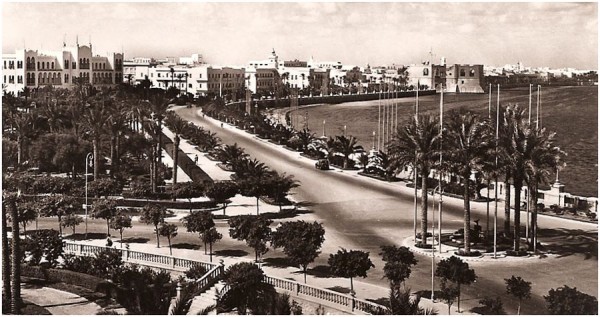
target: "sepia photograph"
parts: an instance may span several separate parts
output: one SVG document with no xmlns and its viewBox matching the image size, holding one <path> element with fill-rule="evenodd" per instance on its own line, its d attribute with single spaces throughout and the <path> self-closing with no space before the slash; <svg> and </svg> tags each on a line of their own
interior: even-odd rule
<svg viewBox="0 0 600 317">
<path fill-rule="evenodd" d="M 55 2 L 1 1 L 0 8 L 2 35 L 2 314 L 37 315 L 598 315 L 598 2 L 291 2 L 118 2 Z"/>
</svg>

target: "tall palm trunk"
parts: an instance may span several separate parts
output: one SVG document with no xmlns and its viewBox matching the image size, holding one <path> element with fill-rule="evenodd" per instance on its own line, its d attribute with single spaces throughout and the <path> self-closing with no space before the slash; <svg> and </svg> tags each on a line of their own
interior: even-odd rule
<svg viewBox="0 0 600 317">
<path fill-rule="evenodd" d="M 530 189 L 530 202 L 528 203 L 533 209 L 532 208 L 531 223 L 531 233 L 532 238 L 530 241 L 531 245 L 531 249 L 535 252 L 537 251 L 537 199 L 537 187 L 538 187 L 537 183 L 535 184 L 534 184 L 532 189 Z"/>
<path fill-rule="evenodd" d="M 470 254 L 470 179 L 467 175 L 464 179 L 464 197 L 463 195 L 464 203 L 464 248 L 465 254 Z"/>
<path fill-rule="evenodd" d="M 115 150 L 115 159 L 112 163 L 115 170 L 118 174 L 120 167 L 120 136 L 118 133 L 116 137 Z"/>
<path fill-rule="evenodd" d="M 514 198 L 514 251 L 519 251 L 520 245 L 520 203 L 521 203 L 520 199 L 520 195 L 523 184 L 523 181 L 515 177 L 514 182 L 514 191 L 515 189 Z"/>
<path fill-rule="evenodd" d="M 155 194 L 157 191 L 158 175 L 157 177 L 158 171 L 157 156 L 160 156 L 160 152 L 157 153 L 157 148 L 154 144 L 153 147 L 152 153 L 151 168 L 151 180 L 152 190 Z"/>
<path fill-rule="evenodd" d="M 94 176 L 94 180 L 98 180 L 99 172 L 99 141 L 98 137 L 94 137 L 92 142 L 93 150 L 93 158 L 94 172 L 93 170 Z"/>
<path fill-rule="evenodd" d="M 116 136 L 111 136 L 110 145 L 110 151 L 111 165 L 111 169 L 110 174 L 111 172 L 111 177 L 114 177 L 116 165 Z"/>
<path fill-rule="evenodd" d="M 507 174 L 505 177 L 504 185 L 505 191 L 505 200 L 504 198 L 505 205 L 504 232 L 504 237 L 508 238 L 511 236 L 510 221 L 510 207 L 511 195 L 510 190 L 511 186 L 509 182 L 510 176 L 507 172 Z"/>
<path fill-rule="evenodd" d="M 180 142 L 180 138 L 178 134 L 175 134 L 174 141 L 174 145 L 173 152 L 172 157 L 173 155 L 173 187 L 175 187 L 177 183 L 177 179 L 178 161 L 178 154 Z"/>
<path fill-rule="evenodd" d="M 17 161 L 18 165 L 21 165 L 23 158 L 23 150 L 22 152 L 23 146 L 23 139 L 21 136 L 17 136 Z"/>
<path fill-rule="evenodd" d="M 428 210 L 427 202 L 428 198 L 427 185 L 427 179 L 428 171 L 424 168 L 421 177 L 421 233 L 421 240 L 423 245 L 425 245 L 427 240 L 427 225 L 428 221 L 427 216 L 427 208 Z"/>
<path fill-rule="evenodd" d="M 10 272 L 11 268 L 10 263 L 10 257 L 8 252 L 9 248 L 8 247 L 7 224 L 6 209 L 5 211 L 3 207 L 2 214 L 2 264 L 3 286 L 3 292 L 4 296 L 3 300 L 9 302 L 11 298 L 10 277 L 11 276 Z M 7 313 L 6 311 L 1 313 Z"/>
<path fill-rule="evenodd" d="M 11 312 L 14 314 L 20 314 L 21 296 L 21 292 L 20 263 L 21 259 L 20 248 L 20 244 L 19 225 L 17 220 L 18 218 L 18 214 L 16 204 L 15 197 L 11 197 L 8 202 L 10 210 L 12 222 L 12 260 L 11 267 L 12 271 L 11 280 Z"/>
</svg>

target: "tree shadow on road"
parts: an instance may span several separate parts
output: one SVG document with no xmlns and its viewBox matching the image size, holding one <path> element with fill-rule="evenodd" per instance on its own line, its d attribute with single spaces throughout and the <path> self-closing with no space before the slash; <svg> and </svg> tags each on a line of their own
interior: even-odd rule
<svg viewBox="0 0 600 317">
<path fill-rule="evenodd" d="M 330 267 L 326 265 L 319 265 L 312 268 L 307 269 L 307 274 L 315 277 L 322 278 L 329 278 L 336 277 L 335 275 L 331 274 Z"/>
<path fill-rule="evenodd" d="M 287 257 L 271 257 L 269 258 L 265 258 L 263 259 L 264 263 L 263 265 L 265 266 L 278 268 L 282 268 L 293 267 L 294 265 L 295 264 L 291 263 Z"/>
<path fill-rule="evenodd" d="M 557 254 L 561 257 L 577 254 L 584 254 L 586 259 L 598 258 L 598 233 L 593 231 L 580 230 L 578 229 L 551 228 L 549 229 L 540 229 L 538 233 L 544 244 L 541 248 L 541 250 Z"/>
<path fill-rule="evenodd" d="M 88 232 L 87 236 L 87 240 L 101 239 L 105 239 L 107 238 L 107 234 L 106 233 Z M 75 233 L 77 234 L 72 234 L 64 237 L 65 239 L 69 239 L 79 241 L 86 240 L 85 235 L 85 233 Z"/>
<path fill-rule="evenodd" d="M 234 250 L 219 250 L 214 252 L 215 255 L 217 256 L 236 257 L 240 257 L 247 256 L 249 253 L 243 250 L 236 249 Z"/>
<path fill-rule="evenodd" d="M 339 293 L 348 294 L 349 294 L 351 290 L 349 287 L 333 286 L 335 287 L 331 287 L 325 288 Z"/>
<path fill-rule="evenodd" d="M 151 240 L 150 239 L 141 237 L 128 237 L 130 238 L 125 238 L 121 241 L 124 243 L 147 243 Z"/>
<path fill-rule="evenodd" d="M 203 247 L 202 246 L 198 244 L 186 243 L 175 243 L 177 244 L 172 244 L 172 248 L 181 249 L 195 250 L 199 250 Z"/>
</svg>

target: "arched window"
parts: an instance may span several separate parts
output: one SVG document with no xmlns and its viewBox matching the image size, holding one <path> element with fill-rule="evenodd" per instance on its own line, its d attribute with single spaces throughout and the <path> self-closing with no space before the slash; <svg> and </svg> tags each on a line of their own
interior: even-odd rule
<svg viewBox="0 0 600 317">
<path fill-rule="evenodd" d="M 81 68 L 83 65 L 82 66 L 83 62 L 83 58 L 82 60 L 80 57 L 79 62 Z"/>
<path fill-rule="evenodd" d="M 466 76 L 465 71 L 464 69 L 460 69 L 460 76 Z"/>
<path fill-rule="evenodd" d="M 50 69 L 50 62 L 46 62 L 46 68 L 49 69 Z"/>
<path fill-rule="evenodd" d="M 34 85 L 35 83 L 35 73 L 32 73 L 31 76 L 31 81 Z"/>
<path fill-rule="evenodd" d="M 470 78 L 471 77 L 474 77 L 475 76 L 475 72 L 472 68 L 469 73 Z"/>
<path fill-rule="evenodd" d="M 423 76 L 428 76 L 429 75 L 429 71 L 428 68 L 424 68 L 423 71 Z"/>
<path fill-rule="evenodd" d="M 41 75 L 38 79 L 38 84 L 41 84 L 42 83 L 42 79 Z"/>
</svg>

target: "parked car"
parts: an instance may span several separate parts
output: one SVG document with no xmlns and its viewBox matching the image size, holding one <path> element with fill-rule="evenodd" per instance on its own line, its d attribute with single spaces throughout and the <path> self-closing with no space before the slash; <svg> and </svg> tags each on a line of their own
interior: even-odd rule
<svg viewBox="0 0 600 317">
<path fill-rule="evenodd" d="M 329 161 L 326 159 L 319 159 L 315 164 L 315 168 L 319 169 L 320 170 L 329 170 Z"/>
</svg>

